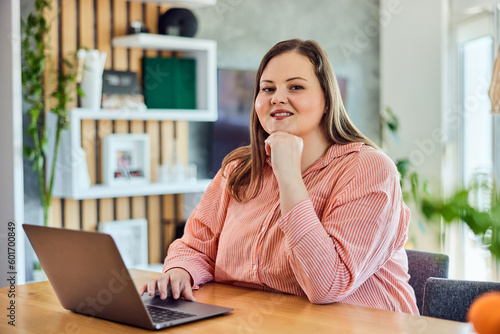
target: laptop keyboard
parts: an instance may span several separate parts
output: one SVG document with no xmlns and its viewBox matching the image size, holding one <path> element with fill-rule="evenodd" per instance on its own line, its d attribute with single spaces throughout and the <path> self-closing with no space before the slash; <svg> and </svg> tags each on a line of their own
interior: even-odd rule
<svg viewBox="0 0 500 334">
<path fill-rule="evenodd" d="M 149 305 L 146 305 L 146 308 L 152 319 L 154 323 L 163 323 L 163 322 L 176 320 L 189 317 L 195 316 L 195 314 L 186 313 L 169 309 L 157 307 Z"/>
</svg>

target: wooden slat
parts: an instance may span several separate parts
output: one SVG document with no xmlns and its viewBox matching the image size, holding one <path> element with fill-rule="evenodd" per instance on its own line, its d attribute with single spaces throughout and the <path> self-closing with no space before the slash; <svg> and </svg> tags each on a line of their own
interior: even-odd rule
<svg viewBox="0 0 500 334">
<path fill-rule="evenodd" d="M 129 65 L 129 69 L 137 74 L 140 83 L 142 76 L 142 69 L 141 62 L 143 54 L 143 50 L 136 48 L 131 48 L 129 54 L 130 54 Z M 142 7 L 142 3 L 138 2 L 130 2 L 129 20 L 130 22 L 135 21 L 142 21 L 143 15 Z"/>
<path fill-rule="evenodd" d="M 189 160 L 189 121 L 175 121 L 176 131 L 176 146 L 177 144 L 176 150 L 178 155 L 181 160 L 182 164 L 187 165 Z"/>
<path fill-rule="evenodd" d="M 174 196 L 177 196 L 177 223 L 180 224 L 184 223 L 186 221 L 187 217 L 185 217 L 184 210 L 185 205 L 184 204 L 184 195 L 182 194 L 178 194 Z"/>
<path fill-rule="evenodd" d="M 132 197 L 131 218 L 135 219 L 142 218 L 146 218 L 146 197 L 142 196 L 134 196 L 136 197 Z"/>
<path fill-rule="evenodd" d="M 113 36 L 117 37 L 126 35 L 127 25 L 127 2 L 122 0 L 114 0 L 113 5 Z M 128 62 L 127 49 L 122 47 L 113 47 L 113 69 L 115 70 L 124 71 L 128 69 Z"/>
<path fill-rule="evenodd" d="M 100 207 L 99 210 L 99 223 L 115 221 L 114 214 L 114 202 L 112 198 L 103 198 L 99 200 Z"/>
<path fill-rule="evenodd" d="M 126 220 L 130 219 L 130 201 L 128 197 L 118 197 L 120 198 L 116 198 L 116 220 Z"/>
<path fill-rule="evenodd" d="M 63 58 L 73 61 L 76 54 L 77 46 L 77 28 L 76 24 L 77 14 L 76 2 L 72 1 L 61 1 L 61 24 L 62 22 L 61 31 L 61 35 L 62 41 L 60 53 Z M 76 85 L 72 84 L 70 85 L 75 86 L 70 89 L 70 96 L 72 101 L 68 102 L 68 107 L 69 109 L 73 108 L 77 106 L 77 102 Z M 63 67 L 64 71 L 68 70 Z"/>
<path fill-rule="evenodd" d="M 51 209 L 49 213 L 49 226 L 56 227 L 60 227 L 62 226 L 61 205 L 61 199 L 57 198 L 53 198 L 51 204 Z"/>
<path fill-rule="evenodd" d="M 164 239 L 163 252 L 162 257 L 166 256 L 168 248 L 170 244 L 175 238 L 175 232 L 176 228 L 174 220 L 174 195 L 167 195 L 163 197 L 163 202 L 162 200 L 163 210 L 163 215 L 162 220 L 164 224 L 163 226 L 164 230 Z"/>
<path fill-rule="evenodd" d="M 64 227 L 66 228 L 78 230 L 80 229 L 80 213 L 79 202 L 80 201 L 67 198 L 64 201 Z"/>
<path fill-rule="evenodd" d="M 78 11 L 79 19 L 79 29 L 80 43 L 79 48 L 94 49 L 94 24 L 95 20 L 94 11 L 94 0 L 79 0 L 79 13 Z"/>
<path fill-rule="evenodd" d="M 97 211 L 97 201 L 95 200 L 83 200 L 82 203 L 82 226 L 83 230 L 90 231 L 95 231 L 97 227 L 98 220 Z"/>
<path fill-rule="evenodd" d="M 148 196 L 148 211 L 147 215 L 148 223 L 148 233 L 149 261 L 151 263 L 158 263 L 163 262 L 161 251 L 160 225 L 161 221 L 160 212 L 160 196 Z"/>
<path fill-rule="evenodd" d="M 97 46 L 98 50 L 102 52 L 106 52 L 107 56 L 105 66 L 106 69 L 111 69 L 112 60 L 111 57 L 111 40 L 110 36 L 111 28 L 111 9 L 110 0 L 98 0 L 96 10 L 97 18 L 96 16 L 97 38 Z"/>
<path fill-rule="evenodd" d="M 145 18 L 146 22 L 145 23 L 150 33 L 155 34 L 158 32 L 158 17 L 159 13 L 157 5 L 152 3 L 147 3 L 145 7 Z M 159 54 L 157 50 L 145 50 L 147 51 L 145 53 L 147 57 L 155 57 Z"/>
<path fill-rule="evenodd" d="M 50 96 L 56 87 L 56 83 L 55 76 L 58 64 L 59 54 L 59 48 L 58 41 L 59 37 L 58 32 L 58 9 L 57 2 L 53 2 L 51 9 L 45 12 L 45 16 L 50 25 L 50 29 L 46 39 L 47 47 L 49 51 L 49 55 L 46 59 L 44 78 L 44 96 L 46 103 L 46 111 L 50 110 L 51 108 L 55 106 L 54 100 Z"/>
<path fill-rule="evenodd" d="M 157 171 L 160 161 L 159 162 L 160 152 L 159 146 L 160 144 L 160 132 L 159 134 L 160 129 L 158 121 L 152 121 L 148 120 L 146 123 L 146 131 L 150 137 L 150 147 L 151 169 L 151 182 L 157 182 Z"/>
<path fill-rule="evenodd" d="M 164 165 L 171 163 L 174 159 L 174 149 L 173 145 L 175 142 L 174 134 L 175 132 L 174 128 L 175 124 L 173 121 L 161 121 L 161 136 L 162 140 L 161 145 L 161 164 Z"/>
</svg>

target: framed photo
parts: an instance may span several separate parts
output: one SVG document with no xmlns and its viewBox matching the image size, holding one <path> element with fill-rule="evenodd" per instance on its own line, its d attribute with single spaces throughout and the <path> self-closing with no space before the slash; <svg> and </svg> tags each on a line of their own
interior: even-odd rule
<svg viewBox="0 0 500 334">
<path fill-rule="evenodd" d="M 146 267 L 148 264 L 148 234 L 147 219 L 133 219 L 131 220 L 106 222 L 99 224 L 99 231 L 111 235 L 114 240 L 126 266 L 129 267 Z"/>
<path fill-rule="evenodd" d="M 150 182 L 150 153 L 149 135 L 145 134 L 111 134 L 104 138 L 102 154 L 103 168 L 103 183 L 112 186 L 119 185 L 142 184 Z"/>
</svg>

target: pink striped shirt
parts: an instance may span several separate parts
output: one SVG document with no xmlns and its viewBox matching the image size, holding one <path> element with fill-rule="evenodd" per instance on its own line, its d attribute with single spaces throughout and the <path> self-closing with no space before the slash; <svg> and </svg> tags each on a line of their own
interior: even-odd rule
<svg viewBox="0 0 500 334">
<path fill-rule="evenodd" d="M 195 289 L 201 284 L 214 280 L 223 283 L 306 296 L 313 303 L 327 303 L 338 302 L 409 313 L 418 314 L 414 292 L 408 283 L 407 258 L 403 247 L 406 242 L 410 213 L 402 198 L 397 169 L 391 160 L 383 153 L 361 143 L 334 145 L 307 170 L 302 176 L 310 198 L 300 202 L 282 217 L 278 185 L 270 166 L 263 171 L 264 185 L 258 197 L 246 203 L 237 203 L 226 190 L 226 180 L 219 171 L 196 208 L 188 219 L 183 237 L 173 242 L 170 246 L 163 270 L 180 267 L 188 271 L 193 279 Z"/>
</svg>

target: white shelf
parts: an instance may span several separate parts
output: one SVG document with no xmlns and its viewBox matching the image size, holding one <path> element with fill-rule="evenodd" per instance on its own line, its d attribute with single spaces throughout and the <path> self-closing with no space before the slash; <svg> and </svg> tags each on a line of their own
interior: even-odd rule
<svg viewBox="0 0 500 334">
<path fill-rule="evenodd" d="M 70 128 L 62 132 L 61 140 L 56 168 L 56 173 L 53 191 L 53 196 L 59 198 L 70 198 L 78 200 L 87 199 L 108 198 L 155 195 L 190 193 L 204 192 L 211 180 L 207 179 L 200 179 L 195 182 L 181 182 L 175 183 L 157 182 L 145 184 L 133 184 L 120 186 L 94 185 L 89 188 L 83 188 L 80 181 L 82 170 L 87 170 L 86 159 L 81 154 L 81 119 L 111 119 L 117 120 L 121 119 L 132 120 L 164 120 L 171 119 L 162 112 L 138 112 L 124 111 L 120 112 L 112 111 L 95 111 L 78 108 L 70 111 Z M 55 129 L 56 117 L 53 113 L 47 113 L 47 124 L 50 129 Z M 50 152 L 55 141 L 55 136 L 52 130 L 49 138 Z M 51 159 L 49 158 L 47 170 L 50 170 Z"/>
<path fill-rule="evenodd" d="M 106 120 L 176 120 L 199 121 L 213 121 L 213 115 L 208 110 L 188 109 L 147 109 L 147 111 L 142 112 L 124 109 L 116 110 L 108 110 L 104 109 L 96 110 L 81 108 L 76 108 L 71 111 L 71 120 L 77 122 L 83 119 Z"/>
<path fill-rule="evenodd" d="M 181 51 L 183 57 L 196 59 L 196 110 L 155 110 L 159 112 L 167 112 L 171 114 L 163 119 L 198 121 L 216 121 L 218 116 L 217 105 L 217 74 L 216 53 L 217 45 L 215 41 L 202 39 L 154 34 L 134 34 L 113 38 L 112 42 L 113 46 L 118 47 L 175 51 Z"/>
<path fill-rule="evenodd" d="M 201 179 L 194 183 L 188 181 L 181 183 L 153 183 L 140 185 L 134 184 L 126 186 L 118 186 L 94 185 L 87 189 L 81 189 L 77 192 L 69 196 L 66 194 L 59 194 L 54 190 L 54 197 L 68 197 L 79 200 L 87 199 L 110 198 L 123 197 L 142 196 L 159 195 L 174 194 L 195 193 L 204 192 L 211 181 L 210 179 Z"/>
<path fill-rule="evenodd" d="M 111 44 L 116 47 L 138 48 L 145 49 L 165 50 L 176 51 L 207 51 L 212 49 L 216 49 L 216 42 L 212 40 L 201 39 L 195 38 L 166 35 L 144 33 L 134 34 L 117 37 L 114 37 Z"/>
<path fill-rule="evenodd" d="M 216 5 L 217 0 L 129 0 L 127 1 L 135 2 L 152 3 L 156 3 L 160 5 L 167 5 L 173 7 L 191 8 L 191 9 L 204 7 Z"/>
</svg>

